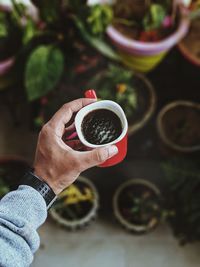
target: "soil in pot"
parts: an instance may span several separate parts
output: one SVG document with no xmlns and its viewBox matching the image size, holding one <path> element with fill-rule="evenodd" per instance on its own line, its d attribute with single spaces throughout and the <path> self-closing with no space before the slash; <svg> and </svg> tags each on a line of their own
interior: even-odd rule
<svg viewBox="0 0 200 267">
<path fill-rule="evenodd" d="M 163 129 L 166 135 L 170 141 L 179 146 L 185 148 L 199 146 L 200 149 L 200 109 L 193 109 L 192 107 L 182 106 L 178 106 L 175 108 L 167 111 L 167 112 L 163 117 Z"/>
<path fill-rule="evenodd" d="M 25 173 L 30 167 L 26 162 L 22 160 L 10 159 L 0 159 L 0 176 L 6 185 L 8 185 L 9 189 L 12 190 L 16 189 L 19 184 Z"/>
<path fill-rule="evenodd" d="M 153 189 L 145 184 L 139 182 L 137 183 L 130 183 L 123 187 L 118 194 L 116 198 L 116 204 L 118 211 L 117 218 L 122 225 L 129 230 L 138 233 L 143 233 L 148 231 L 154 228 L 158 223 L 160 219 L 161 213 L 161 200 L 159 196 L 155 192 Z"/>
<path fill-rule="evenodd" d="M 113 24 L 116 29 L 125 36 L 131 39 L 138 40 L 144 42 L 156 42 L 166 38 L 178 29 L 179 15 L 178 13 L 172 6 L 173 1 L 150 1 L 126 0 L 125 3 L 117 0 L 113 7 L 114 15 Z"/>
</svg>

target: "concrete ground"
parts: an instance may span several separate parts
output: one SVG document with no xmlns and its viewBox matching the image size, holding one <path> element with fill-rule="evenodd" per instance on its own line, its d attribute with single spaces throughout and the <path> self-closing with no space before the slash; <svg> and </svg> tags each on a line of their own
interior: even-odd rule
<svg viewBox="0 0 200 267">
<path fill-rule="evenodd" d="M 196 267 L 200 266 L 200 248 L 199 244 L 187 245 L 184 247 L 180 247 L 172 235 L 170 229 L 166 226 L 160 226 L 153 232 L 147 235 L 138 236 L 134 236 L 126 232 L 117 225 L 110 215 L 108 219 L 101 216 L 87 229 L 72 233 L 60 228 L 53 222 L 49 220 L 41 227 L 39 231 L 41 238 L 41 247 L 36 254 L 32 267 L 42 267 L 46 266 L 51 267 L 101 267 L 99 266 L 117 267 Z M 8 112 L 1 104 L 0 109 L 0 120 L 1 124 L 0 137 L 0 155 L 16 154 L 23 156 L 32 161 L 34 153 L 37 138 L 37 134 L 34 134 L 27 130 L 27 125 L 18 128 L 14 128 Z M 24 121 L 26 121 L 26 113 L 24 113 Z"/>
<path fill-rule="evenodd" d="M 106 222 L 100 219 L 87 229 L 73 233 L 68 232 L 56 226 L 52 222 L 48 222 L 40 229 L 41 241 L 41 248 L 38 252 L 32 265 L 32 267 L 41 267 L 45 266 L 52 267 L 80 267 L 78 266 L 87 267 L 145 267 L 199 267 L 200 259 L 199 251 L 200 247 L 199 245 L 190 245 L 183 247 L 179 246 L 167 227 L 163 226 L 160 227 L 155 231 L 147 235 L 139 236 L 134 236 L 128 233 L 113 223 Z"/>
</svg>

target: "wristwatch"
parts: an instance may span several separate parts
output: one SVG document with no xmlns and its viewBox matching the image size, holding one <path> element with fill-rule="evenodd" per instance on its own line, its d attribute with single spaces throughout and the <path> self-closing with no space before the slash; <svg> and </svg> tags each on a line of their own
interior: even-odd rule
<svg viewBox="0 0 200 267">
<path fill-rule="evenodd" d="M 56 199 L 57 197 L 56 195 L 47 183 L 43 181 L 31 171 L 30 171 L 26 173 L 23 179 L 21 184 L 30 186 L 36 190 L 41 194 L 45 201 L 47 206 L 47 210 L 50 208 Z"/>
</svg>

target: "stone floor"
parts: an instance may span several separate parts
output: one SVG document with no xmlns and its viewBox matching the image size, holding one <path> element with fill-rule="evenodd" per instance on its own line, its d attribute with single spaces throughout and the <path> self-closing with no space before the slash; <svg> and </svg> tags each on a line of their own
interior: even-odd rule
<svg viewBox="0 0 200 267">
<path fill-rule="evenodd" d="M 78 232 L 71 233 L 61 229 L 49 219 L 39 231 L 41 238 L 41 248 L 36 254 L 32 267 L 42 267 L 46 266 L 51 267 L 99 267 L 101 266 L 128 267 L 196 267 L 200 266 L 200 245 L 188 245 L 184 247 L 179 246 L 167 226 L 161 226 L 151 233 L 147 235 L 139 236 L 134 236 L 126 232 L 117 225 L 111 216 L 101 216 L 89 228 Z M 1 124 L 0 135 L 0 155 L 17 154 L 25 157 L 31 161 L 33 158 L 37 134 L 30 133 L 25 126 L 14 128 L 8 112 L 0 105 L 0 120 Z M 24 121 L 26 116 L 24 114 Z"/>
</svg>

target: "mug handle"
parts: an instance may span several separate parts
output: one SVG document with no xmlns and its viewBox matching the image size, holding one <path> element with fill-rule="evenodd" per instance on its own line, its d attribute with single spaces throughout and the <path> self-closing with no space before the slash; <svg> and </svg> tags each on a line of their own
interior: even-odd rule
<svg viewBox="0 0 200 267">
<path fill-rule="evenodd" d="M 94 89 L 90 89 L 86 90 L 84 94 L 85 98 L 97 99 L 97 97 L 96 93 Z M 65 140 L 68 141 L 73 139 L 78 136 L 76 131 L 75 131 L 69 135 Z"/>
<path fill-rule="evenodd" d="M 90 89 L 86 90 L 84 94 L 85 98 L 97 99 L 97 97 L 96 93 L 94 89 Z"/>
</svg>

